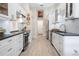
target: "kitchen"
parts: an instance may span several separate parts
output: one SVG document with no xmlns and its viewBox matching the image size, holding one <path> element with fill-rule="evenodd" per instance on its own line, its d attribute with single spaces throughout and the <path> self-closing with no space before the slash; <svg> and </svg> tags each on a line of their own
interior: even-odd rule
<svg viewBox="0 0 79 59">
<path fill-rule="evenodd" d="M 28 37 L 30 32 L 29 28 L 30 24 L 30 19 L 26 19 L 26 13 L 25 15 L 26 11 L 25 13 L 24 10 L 22 6 L 22 5 L 15 3 L 0 3 L 0 56 L 7 56 L 5 55 L 10 56 L 16 56 L 21 55 L 19 54 L 23 51 L 22 50 L 24 51 L 26 46 L 27 46 L 29 42 L 28 41 Z M 27 17 L 30 17 L 29 14 Z M 27 22 L 24 21 L 28 20 L 27 21 Z"/>
<path fill-rule="evenodd" d="M 53 14 L 53 19 L 51 19 L 49 20 L 49 24 L 50 28 L 49 26 L 50 41 L 51 43 L 55 48 L 60 56 L 78 56 L 79 55 L 78 50 L 79 52 L 79 46 L 78 48 L 79 42 L 78 44 L 79 40 L 78 42 L 79 32 L 78 33 L 79 29 L 78 31 L 79 25 L 78 24 L 79 20 L 78 22 L 79 17 L 78 14 L 79 10 L 78 12 L 79 7 L 78 6 L 79 4 L 77 3 L 64 3 L 60 4 L 60 6 L 56 8 L 52 14 Z"/>
<path fill-rule="evenodd" d="M 38 55 L 43 55 L 43 51 L 45 56 L 46 55 L 48 55 L 54 56 L 54 52 L 55 54 L 55 56 L 79 56 L 79 27 L 78 22 L 79 24 L 79 14 L 78 16 L 79 12 L 79 3 L 46 3 L 42 4 L 38 3 L 0 3 L 0 56 L 21 56 L 23 52 L 25 56 L 27 56 L 26 51 L 32 51 L 27 53 L 29 53 L 30 56 L 32 52 L 35 53 L 37 53 L 33 55 L 37 56 L 35 55 L 37 54 Z M 47 53 L 48 50 L 53 50 L 53 52 L 50 51 L 50 52 Z M 31 45 L 31 48 L 29 48 L 29 45 Z M 45 47 L 46 47 L 45 51 L 44 50 L 45 48 L 42 47 Z M 49 46 L 48 48 L 45 46 Z M 49 47 L 51 46 L 53 47 L 49 48 Z M 47 54 L 45 54 L 45 53 L 46 50 L 46 52 Z M 32 48 L 33 50 L 30 49 Z M 39 50 L 34 50 L 37 49 Z M 41 52 L 36 52 L 39 51 Z"/>
</svg>

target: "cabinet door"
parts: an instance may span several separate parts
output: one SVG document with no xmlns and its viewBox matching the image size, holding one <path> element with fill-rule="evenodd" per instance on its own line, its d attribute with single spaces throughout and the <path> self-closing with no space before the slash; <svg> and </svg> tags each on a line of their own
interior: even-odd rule
<svg viewBox="0 0 79 59">
<path fill-rule="evenodd" d="M 64 44 L 64 55 L 68 55 L 67 56 L 71 55 L 75 56 L 73 55 L 78 55 L 79 57 L 79 37 L 77 36 L 68 36 L 70 37 L 65 37 Z"/>
<path fill-rule="evenodd" d="M 11 17 L 11 20 L 15 20 L 16 18 L 16 4 L 14 3 L 9 3 L 8 6 L 8 14 L 10 19 Z"/>
<path fill-rule="evenodd" d="M 15 44 L 15 52 L 16 50 L 15 56 L 18 56 L 20 54 L 19 49 L 19 35 L 16 35 L 15 38 L 16 39 Z"/>
<path fill-rule="evenodd" d="M 13 43 L 13 42 L 16 40 L 12 37 L 5 39 L 1 41 L 0 42 L 0 49 L 8 45 Z"/>
<path fill-rule="evenodd" d="M 7 53 L 7 56 L 16 56 L 15 52 L 16 54 L 16 49 L 15 45 L 17 44 L 13 43 L 12 48 L 9 49 L 12 49 L 8 52 L 10 53 Z"/>
<path fill-rule="evenodd" d="M 56 43 L 55 37 L 55 33 L 52 33 L 52 43 L 55 47 L 55 41 Z"/>
<path fill-rule="evenodd" d="M 59 52 L 59 44 L 60 46 L 59 41 L 59 35 L 55 33 L 55 34 L 56 46 L 57 51 Z"/>
<path fill-rule="evenodd" d="M 54 39 L 52 40 L 53 42 L 54 47 L 58 50 L 57 51 L 59 50 L 59 45 L 58 34 L 54 33 L 53 34 Z"/>
<path fill-rule="evenodd" d="M 52 40 L 52 44 L 54 44 L 55 37 L 54 39 L 54 33 L 52 33 L 52 38 L 51 42 Z M 51 39 L 51 38 L 50 37 L 50 39 Z"/>
<path fill-rule="evenodd" d="M 73 3 L 73 15 L 75 18 L 79 18 L 79 6 L 78 8 L 79 4 L 79 3 Z"/>
<path fill-rule="evenodd" d="M 0 56 L 8 56 L 6 55 L 11 56 L 18 56 L 21 52 L 23 48 L 23 35 L 21 34 L 22 35 L 17 35 L 10 38 L 8 38 L 4 40 L 0 41 Z"/>
<path fill-rule="evenodd" d="M 16 43 L 7 45 L 1 49 L 0 50 L 0 56 L 7 56 L 10 52 L 14 50 L 14 52 L 11 53 L 14 53 L 15 52 L 14 47 L 14 44 Z"/>
<path fill-rule="evenodd" d="M 64 38 L 63 37 L 65 36 L 59 35 L 59 51 L 60 55 L 63 55 L 63 40 Z"/>
<path fill-rule="evenodd" d="M 8 15 L 8 3 L 0 3 L 0 14 Z"/>
<path fill-rule="evenodd" d="M 16 35 L 15 39 L 16 37 L 16 54 L 14 55 L 18 56 L 21 52 L 23 48 L 23 42 L 22 38 L 23 40 L 22 34 L 18 34 L 20 35 Z"/>
<path fill-rule="evenodd" d="M 20 36 L 19 45 L 19 50 L 21 51 L 23 48 L 23 34 L 18 35 Z"/>
<path fill-rule="evenodd" d="M 60 54 L 61 55 L 63 55 L 63 36 L 62 36 L 58 34 L 54 33 L 53 36 L 54 36 L 53 43 L 55 47 Z"/>
</svg>

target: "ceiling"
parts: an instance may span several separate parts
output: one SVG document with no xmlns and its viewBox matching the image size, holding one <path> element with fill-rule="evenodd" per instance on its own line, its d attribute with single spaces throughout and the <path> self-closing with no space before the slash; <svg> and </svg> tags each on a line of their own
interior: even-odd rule
<svg viewBox="0 0 79 59">
<path fill-rule="evenodd" d="M 24 7 L 22 8 L 27 8 L 27 6 L 28 4 L 31 9 L 36 8 L 51 8 L 55 9 L 59 4 L 60 3 L 22 3 L 20 4 Z"/>
<path fill-rule="evenodd" d="M 58 5 L 58 3 L 30 3 L 29 5 L 32 7 L 44 7 L 45 8 L 54 7 Z"/>
<path fill-rule="evenodd" d="M 42 4 L 38 3 L 31 3 L 30 6 L 33 7 L 48 7 L 52 5 L 53 4 L 46 3 Z"/>
</svg>

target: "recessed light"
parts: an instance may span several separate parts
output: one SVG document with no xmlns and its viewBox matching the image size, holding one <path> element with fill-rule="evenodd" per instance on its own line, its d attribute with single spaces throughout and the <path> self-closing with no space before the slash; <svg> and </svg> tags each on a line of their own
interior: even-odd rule
<svg viewBox="0 0 79 59">
<path fill-rule="evenodd" d="M 39 3 L 40 6 L 43 6 L 43 3 Z"/>
</svg>

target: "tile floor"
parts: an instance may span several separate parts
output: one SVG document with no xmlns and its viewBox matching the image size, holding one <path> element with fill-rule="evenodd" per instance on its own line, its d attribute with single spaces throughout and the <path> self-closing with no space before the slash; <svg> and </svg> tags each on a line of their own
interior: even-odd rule
<svg viewBox="0 0 79 59">
<path fill-rule="evenodd" d="M 54 48 L 49 41 L 49 40 L 46 39 L 46 37 L 42 35 L 38 35 L 38 37 L 33 39 L 31 43 L 29 45 L 27 49 L 23 52 L 22 52 L 20 56 L 58 56 L 58 55 Z"/>
</svg>

